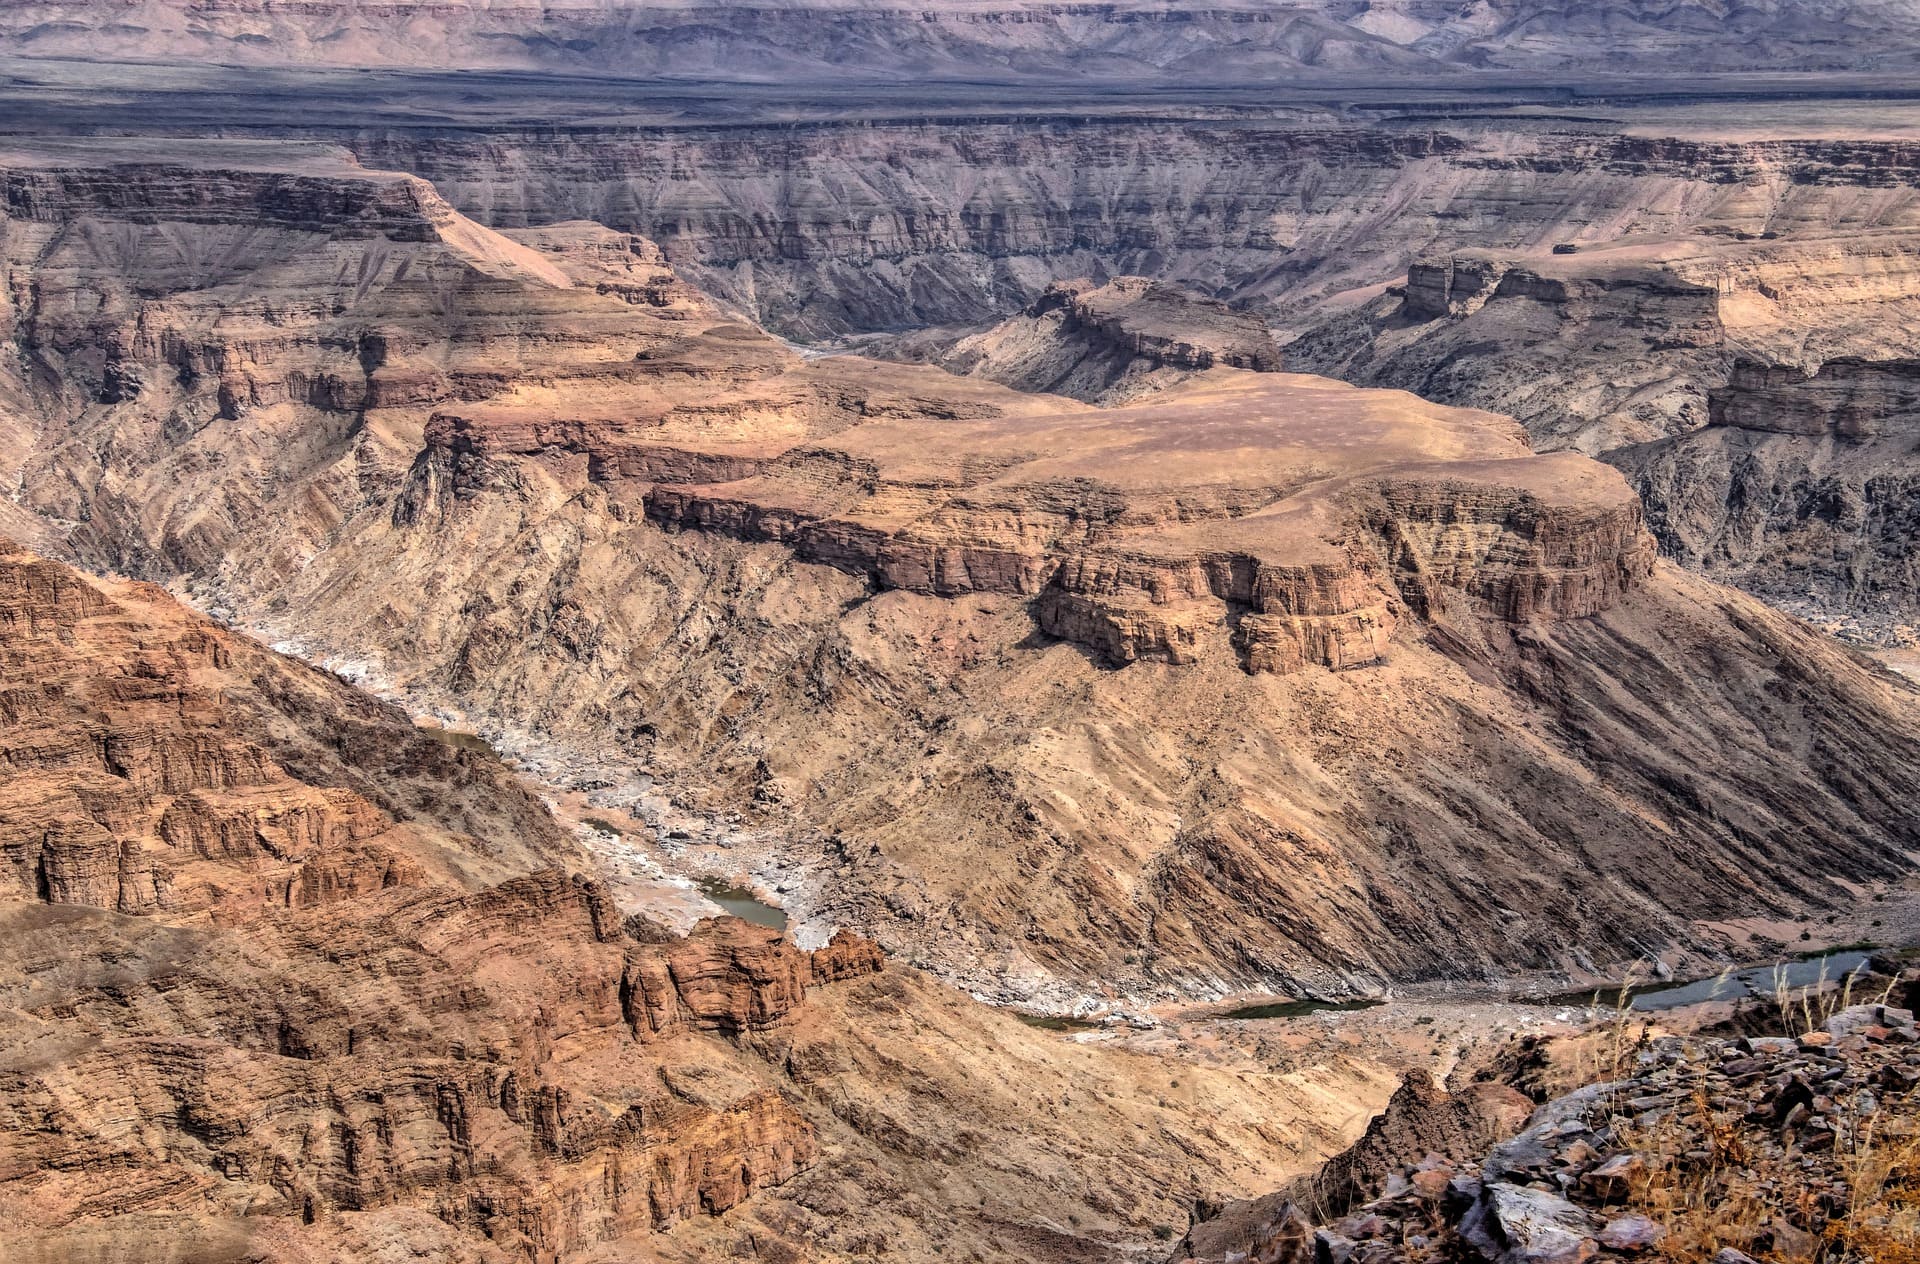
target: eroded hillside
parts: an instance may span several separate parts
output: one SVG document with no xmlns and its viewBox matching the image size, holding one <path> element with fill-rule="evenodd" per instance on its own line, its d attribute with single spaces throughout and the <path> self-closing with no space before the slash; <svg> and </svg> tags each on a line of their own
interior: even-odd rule
<svg viewBox="0 0 1920 1264">
<path fill-rule="evenodd" d="M 1246 1193 L 1315 1161 L 1381 1098 L 1390 1075 L 1365 1057 L 1334 1054 L 1287 1070 L 1068 1042 L 939 986 L 844 933 L 812 953 L 735 918 L 704 921 L 686 938 L 621 913 L 574 837 L 497 760 L 415 729 L 403 713 L 190 613 L 146 583 L 96 581 L 6 544 L 0 547 L 0 943 L 0 1217 L 12 1259 L 380 1260 L 400 1251 L 479 1261 L 572 1261 L 615 1249 L 670 1261 L 777 1248 L 796 1258 L 848 1258 L 883 1240 L 916 1257 L 941 1247 L 1001 1260 L 1118 1258 L 1186 1220 L 1192 1206 Z"/>
<path fill-rule="evenodd" d="M 1520 417 L 1541 447 L 1573 446 L 1603 455 L 1633 478 L 1665 551 L 1690 567 L 1829 617 L 1854 619 L 1870 640 L 1892 636 L 1913 621 L 1917 600 L 1907 491 L 1914 481 L 1912 361 L 1920 344 L 1911 309 L 1920 288 L 1915 235 L 1907 230 L 1870 230 L 1772 240 L 1633 240 L 1570 255 L 1520 258 L 1465 252 L 1416 264 L 1402 290 L 1315 329 L 1286 348 L 1290 361 L 1352 380 L 1414 390 L 1429 398 L 1508 411 Z"/>
<path fill-rule="evenodd" d="M 892 949 L 1017 996 L 1108 981 L 1125 990 L 1211 990 L 1251 982 L 1345 988 L 1382 980 L 1577 968 L 1722 943 L 1700 924 L 1752 909 L 1799 914 L 1907 872 L 1910 784 L 1920 773 L 1912 692 L 1758 603 L 1654 564 L 1637 502 L 1617 472 L 1569 452 L 1536 457 L 1511 420 L 1319 380 L 1217 367 L 1139 403 L 1105 410 L 909 365 L 799 355 L 679 284 L 646 242 L 586 224 L 497 235 L 455 215 L 418 180 L 332 169 L 339 156 L 245 145 L 199 157 L 126 153 L 104 142 L 47 147 L 8 168 L 16 381 L 38 409 L 20 495 L 79 557 L 183 582 L 246 621 L 373 663 L 391 686 L 543 733 L 582 760 L 648 770 L 686 807 L 741 815 L 742 864 L 790 867 L 789 908 L 807 924 L 859 926 Z M 186 187 L 220 189 L 219 199 L 169 200 Z"/>
</svg>

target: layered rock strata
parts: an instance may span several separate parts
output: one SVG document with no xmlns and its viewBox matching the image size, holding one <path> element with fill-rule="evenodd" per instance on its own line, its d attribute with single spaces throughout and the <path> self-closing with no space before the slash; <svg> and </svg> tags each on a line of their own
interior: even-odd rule
<svg viewBox="0 0 1920 1264">
<path fill-rule="evenodd" d="M 1787 368 L 1852 357 L 1874 359 L 1907 352 L 1920 338 L 1908 308 L 1920 288 L 1920 255 L 1911 232 L 1878 230 L 1818 234 L 1795 240 L 1629 239 L 1585 248 L 1572 255 L 1521 256 L 1459 251 L 1413 264 L 1400 290 L 1305 335 L 1287 348 L 1295 363 L 1357 382 L 1410 389 L 1441 402 L 1493 408 L 1520 417 L 1541 447 L 1575 446 L 1592 453 L 1694 430 L 1710 421 L 1709 396 L 1729 384 L 1735 362 L 1745 360 Z"/>
<path fill-rule="evenodd" d="M 1911 358 L 1920 345 L 1910 306 L 1920 287 L 1913 234 L 1876 230 L 1793 241 L 1704 242 L 1630 241 L 1568 256 L 1524 260 L 1463 253 L 1412 267 L 1403 294 L 1309 334 L 1288 348 L 1297 361 L 1353 380 L 1402 386 L 1434 399 L 1513 411 L 1542 446 L 1572 445 L 1603 453 L 1635 482 L 1662 548 L 1685 563 L 1775 599 L 1850 620 L 1868 638 L 1894 635 L 1913 619 L 1917 591 L 1906 555 L 1910 523 L 1900 507 L 1911 479 Z"/>
<path fill-rule="evenodd" d="M 1156 1057 L 1071 1044 L 887 963 L 875 944 L 843 930 L 812 953 L 738 918 L 707 920 L 681 938 L 621 912 L 578 852 L 543 807 L 493 756 L 446 744 L 392 708 L 187 612 L 155 588 L 132 581 L 95 581 L 8 545 L 0 562 L 0 1218 L 11 1259 L 311 1260 L 419 1257 L 539 1264 L 633 1255 L 688 1262 L 748 1252 L 856 1256 L 883 1239 L 924 1255 L 937 1240 L 993 1260 L 1119 1258 L 1196 1201 L 1241 1193 L 1340 1143 L 1339 1117 L 1377 1101 L 1379 1072 L 1359 1062 L 1292 1072 L 1175 1063 L 1209 1112 L 1168 1100 L 1169 1065 Z"/>
<path fill-rule="evenodd" d="M 949 596 L 980 592 L 1037 597 L 1035 614 L 1046 633 L 1088 645 L 1114 661 L 1194 662 L 1205 640 L 1232 637 L 1248 670 L 1288 672 L 1310 664 L 1341 669 L 1380 661 L 1407 607 L 1435 616 L 1454 593 L 1515 622 L 1596 614 L 1649 572 L 1652 555 L 1630 493 L 1604 470 L 1580 459 L 1534 458 L 1504 420 L 1470 413 L 1436 414 L 1408 396 L 1370 396 L 1322 379 L 1225 375 L 1203 379 L 1176 399 L 1095 413 L 926 424 L 910 420 L 872 422 L 796 451 L 749 478 L 705 485 L 659 484 L 645 497 L 649 517 L 667 526 L 699 528 L 787 544 L 799 557 L 854 571 L 884 587 Z"/>
<path fill-rule="evenodd" d="M 1272 117 L 1131 119 L 1091 108 L 1071 115 L 1013 112 L 993 99 L 957 106 L 958 120 L 892 111 L 875 118 L 810 120 L 805 127 L 745 123 L 517 130 L 504 122 L 481 139 L 465 128 L 327 129 L 368 164 L 423 174 L 457 207 L 497 229 L 589 217 L 657 241 L 682 274 L 789 336 L 808 338 L 998 321 L 1036 301 L 1054 281 L 1141 275 L 1252 309 L 1286 334 L 1299 333 L 1372 296 L 1424 256 L 1488 250 L 1544 267 L 1555 243 L 1590 249 L 1625 238 L 1681 239 L 1702 248 L 1767 235 L 1842 259 L 1851 251 L 1822 244 L 1829 236 L 1912 230 L 1920 221 L 1914 190 L 1920 153 L 1903 135 L 1878 135 L 1847 114 L 1769 133 L 1762 122 L 1731 137 L 1674 127 L 1668 118 L 1536 127 L 1527 121 L 1441 122 L 1419 108 L 1369 127 L 1316 111 Z"/>
<path fill-rule="evenodd" d="M 511 873 L 573 855 L 570 843 L 531 794 L 493 761 L 479 760 L 416 732 L 401 713 L 180 612 L 162 593 L 140 584 L 105 589 L 0 540 L 0 668 L 6 676 L 0 709 L 0 896 L 131 913 L 190 915 L 216 907 L 305 908 L 428 882 L 443 866 L 421 860 L 422 816 L 462 830 L 461 873 Z"/>
<path fill-rule="evenodd" d="M 819 1153 L 811 1127 L 778 1093 L 762 1087 L 707 1105 L 659 1088 L 660 1060 L 638 1051 L 686 1033 L 764 1028 L 801 1005 L 814 965 L 775 934 L 732 920 L 661 948 L 629 944 L 603 890 L 551 864 L 583 859 L 547 812 L 496 760 L 441 744 L 391 708 L 194 617 L 145 584 L 99 585 L 8 545 L 0 554 L 0 764 L 7 772 L 0 810 L 1 912 L 12 947 L 0 968 L 8 1015 L 0 1103 L 8 1143 L 0 1194 L 13 1238 L 80 1225 L 132 1233 L 131 1214 L 155 1216 L 153 1240 L 194 1233 L 199 1217 L 316 1222 L 410 1205 L 514 1258 L 557 1259 L 603 1239 L 721 1210 L 807 1166 Z M 555 1043 L 592 1041 L 635 1082 L 623 1095 L 550 1058 Z M 878 961 L 843 941 L 821 964 L 835 978 L 879 968 Z"/>
<path fill-rule="evenodd" d="M 1121 402 L 1179 382 L 1189 373 L 1220 366 L 1275 372 L 1282 364 L 1272 336 L 1261 318 L 1147 278 L 1121 277 L 1100 285 L 1084 279 L 1054 284 L 1017 316 L 956 340 L 951 331 L 935 330 L 899 337 L 860 340 L 861 352 L 934 364 L 955 373 L 986 378 L 1024 391 L 1054 393 L 1097 403 Z"/>
<path fill-rule="evenodd" d="M 778 834 L 795 920 L 863 929 L 895 952 L 1020 996 L 1097 978 L 1144 991 L 1218 990 L 1242 981 L 1337 991 L 1374 979 L 1546 969 L 1716 948 L 1709 920 L 1820 908 L 1905 872 L 1920 765 L 1911 692 L 1759 605 L 1652 563 L 1634 498 L 1615 472 L 1568 452 L 1535 456 L 1511 421 L 1319 380 L 1214 367 L 1153 398 L 1105 410 L 915 366 L 797 353 L 664 278 L 643 242 L 583 225 L 505 236 L 467 225 L 369 230 L 356 206 L 389 179 L 351 177 L 287 231 L 311 265 L 237 247 L 207 211 L 140 211 L 143 182 L 193 180 L 194 165 L 160 151 L 144 166 L 98 142 L 36 157 L 31 170 L 112 168 L 55 184 L 114 191 L 118 201 L 44 207 L 18 237 L 36 251 L 11 258 L 16 384 L 38 407 L 21 504 L 82 557 L 184 582 L 237 616 L 378 668 L 392 685 L 519 727 L 610 768 L 641 764 L 687 807 L 740 814 L 744 834 Z M 224 289 L 147 271 L 204 243 L 224 263 Z M 250 188 L 265 149 L 213 147 L 214 188 Z M 219 377 L 173 369 L 167 347 L 218 348 L 238 340 Z M 322 364 L 353 391 L 274 392 Z M 121 347 L 115 376 L 143 383 L 122 399 L 90 347 Z"/>
</svg>

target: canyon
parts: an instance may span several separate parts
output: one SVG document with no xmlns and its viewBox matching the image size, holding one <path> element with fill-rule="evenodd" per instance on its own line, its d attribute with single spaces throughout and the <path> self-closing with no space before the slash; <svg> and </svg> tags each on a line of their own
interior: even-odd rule
<svg viewBox="0 0 1920 1264">
<path fill-rule="evenodd" d="M 1607 1175 L 1657 1151 L 1679 1173 L 1699 1146 L 1632 1131 L 1625 1107 L 1792 1165 L 1808 1138 L 1911 1137 L 1911 953 L 1920 936 L 1920 691 L 1889 663 L 1916 640 L 1914 421 L 1920 413 L 1920 135 L 1911 4 L 1224 3 L 1207 9 L 1034 3 L 546 6 L 40 0 L 0 15 L 0 1234 L 29 1261 L 929 1259 L 1060 1260 L 1748 1259 L 1825 1233 L 1848 1264 L 1909 1223 L 1813 1163 L 1820 1204 L 1767 1203 L 1765 1229 L 1694 1250 L 1652 1188 Z M 1851 977 L 1771 1016 L 1737 1004 L 1636 1021 L 1585 1004 L 1583 988 L 1716 973 L 1850 942 L 1887 990 L 1858 1007 Z"/>
<path fill-rule="evenodd" d="M 1109 1242 L 1153 1242 L 1155 1229 L 1326 1153 L 1390 1086 L 1393 1071 L 1367 1055 L 1320 1057 L 1285 1071 L 1064 1041 L 934 983 L 844 931 L 811 953 L 738 918 L 703 920 L 685 937 L 619 911 L 577 836 L 493 756 L 448 744 L 394 708 L 187 611 L 140 581 L 95 581 L 11 545 L 0 546 L 0 856 L 0 1217 L 13 1259 L 307 1260 L 422 1252 L 475 1261 L 582 1259 L 635 1234 L 663 1261 L 744 1250 L 857 1254 L 882 1239 L 918 1255 L 934 1240 L 982 1259 L 1086 1258 Z"/>
<path fill-rule="evenodd" d="M 156 68 L 121 68 L 107 100 L 91 63 L 15 60 L 0 95 L 21 124 L 75 134 L 150 130 L 312 140 L 345 146 L 366 166 L 420 174 L 474 222 L 509 231 L 581 219 L 648 238 L 680 278 L 782 336 L 961 370 L 989 336 L 1029 366 L 998 381 L 1092 396 L 1125 367 L 1088 360 L 1077 386 L 1052 330 L 997 328 L 1001 321 L 1050 303 L 1048 287 L 1136 276 L 1220 302 L 1271 327 L 1287 366 L 1520 417 L 1542 449 L 1571 445 L 1626 469 L 1666 555 L 1876 646 L 1910 642 L 1916 601 L 1903 530 L 1904 455 L 1897 435 L 1788 440 L 1707 424 L 1741 363 L 1812 373 L 1828 360 L 1898 361 L 1918 355 L 1911 323 L 1914 144 L 1909 105 L 1836 80 L 1825 97 L 1784 99 L 1739 80 L 1702 80 L 1692 96 L 1575 77 L 1547 88 L 1286 86 L 1260 93 L 1233 84 L 1155 94 L 1151 114 L 1072 86 L 1036 87 L 1020 111 L 999 90 L 937 81 L 915 92 L 873 84 L 851 93 L 611 80 L 588 85 L 506 75 L 232 69 L 184 83 Z M 1490 289 L 1433 300 L 1427 289 L 1471 274 Z M 371 113 L 332 103 L 378 101 Z"/>
<path fill-rule="evenodd" d="M 1071 999 L 1094 983 L 1140 999 L 1257 986 L 1345 990 L 1420 979 L 1611 967 L 1647 952 L 1714 955 L 1730 945 L 1710 924 L 1755 908 L 1793 917 L 1838 906 L 1853 883 L 1897 882 L 1914 822 L 1904 806 L 1916 763 L 1911 690 L 1761 605 L 1656 562 L 1638 503 L 1620 475 L 1573 452 L 1536 455 L 1511 420 L 1319 379 L 1213 365 L 1130 403 L 1101 408 L 912 365 L 797 353 L 680 280 L 652 243 L 588 223 L 494 233 L 455 211 L 423 179 L 367 169 L 310 142 L 205 142 L 170 149 L 78 138 L 18 148 L 5 164 L 14 389 L 35 402 L 16 497 L 75 559 L 179 585 L 237 622 L 373 663 L 388 683 L 652 776 L 685 808 L 740 819 L 737 867 L 783 863 L 801 876 L 786 902 L 802 926 L 845 925 L 993 995 Z"/>
</svg>

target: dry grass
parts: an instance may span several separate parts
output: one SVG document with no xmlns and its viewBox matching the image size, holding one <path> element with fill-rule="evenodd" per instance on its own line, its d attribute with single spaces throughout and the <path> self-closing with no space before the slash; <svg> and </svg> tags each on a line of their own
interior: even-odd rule
<svg viewBox="0 0 1920 1264">
<path fill-rule="evenodd" d="M 1837 1250 L 1879 1264 L 1920 1264 L 1920 1133 L 1914 1129 L 1915 1107 L 1911 1092 L 1903 1103 L 1904 1112 L 1885 1108 L 1865 1122 L 1853 1152 L 1845 1156 L 1844 1170 L 1851 1197 L 1847 1217 L 1828 1226 L 1826 1237 Z M 1904 1135 L 1882 1136 L 1895 1129 L 1897 1121 Z"/>
<path fill-rule="evenodd" d="M 1801 1036 L 1824 1029 L 1828 1018 L 1857 1004 L 1886 1004 L 1895 984 L 1890 980 L 1877 996 L 1855 999 L 1854 991 L 1858 976 L 1850 971 L 1837 987 L 1831 987 L 1823 960 L 1821 974 L 1815 982 L 1795 990 L 1786 983 L 1786 963 L 1776 964 L 1773 971 L 1774 986 L 1772 993 L 1783 1032 L 1793 1036 Z"/>
<path fill-rule="evenodd" d="M 1769 1128 L 1744 1123 L 1741 1111 L 1714 1111 L 1704 1093 L 1649 1128 L 1617 1115 L 1612 1122 L 1616 1145 L 1639 1156 L 1647 1165 L 1634 1181 L 1628 1205 L 1667 1230 L 1658 1257 L 1679 1264 L 1707 1264 L 1726 1246 L 1787 1264 L 1920 1264 L 1920 1101 L 1911 1093 L 1879 1099 L 1839 1132 L 1834 1148 L 1820 1164 L 1833 1180 L 1808 1180 L 1804 1149 L 1776 1144 Z M 1606 1011 L 1597 993 L 1593 1008 L 1603 1014 L 1576 1046 L 1579 1066 L 1592 1082 L 1621 1080 L 1633 1075 L 1635 1057 L 1653 1035 L 1650 1018 L 1632 1011 L 1630 979 Z M 1892 986 L 1873 997 L 1857 997 L 1851 975 L 1835 987 L 1824 977 L 1803 988 L 1787 987 L 1783 967 L 1776 969 L 1773 999 L 1783 1033 L 1797 1037 L 1824 1030 L 1829 1017 L 1858 1003 L 1887 1003 Z"/>
</svg>

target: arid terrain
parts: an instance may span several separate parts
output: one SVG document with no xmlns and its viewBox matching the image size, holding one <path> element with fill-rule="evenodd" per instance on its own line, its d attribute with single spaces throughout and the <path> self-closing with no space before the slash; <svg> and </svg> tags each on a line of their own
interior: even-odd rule
<svg viewBox="0 0 1920 1264">
<path fill-rule="evenodd" d="M 1901 1262 L 1914 1236 L 1913 946 L 1920 943 L 1920 570 L 1913 553 L 1920 404 L 1920 109 L 1910 99 L 1920 11 L 1903 2 L 1616 5 L 1341 3 L 548 6 L 64 1 L 0 13 L 0 1227 L 30 1261 L 1212 1260 Z M 1780 964 L 1743 1004 L 1662 996 Z"/>
</svg>

